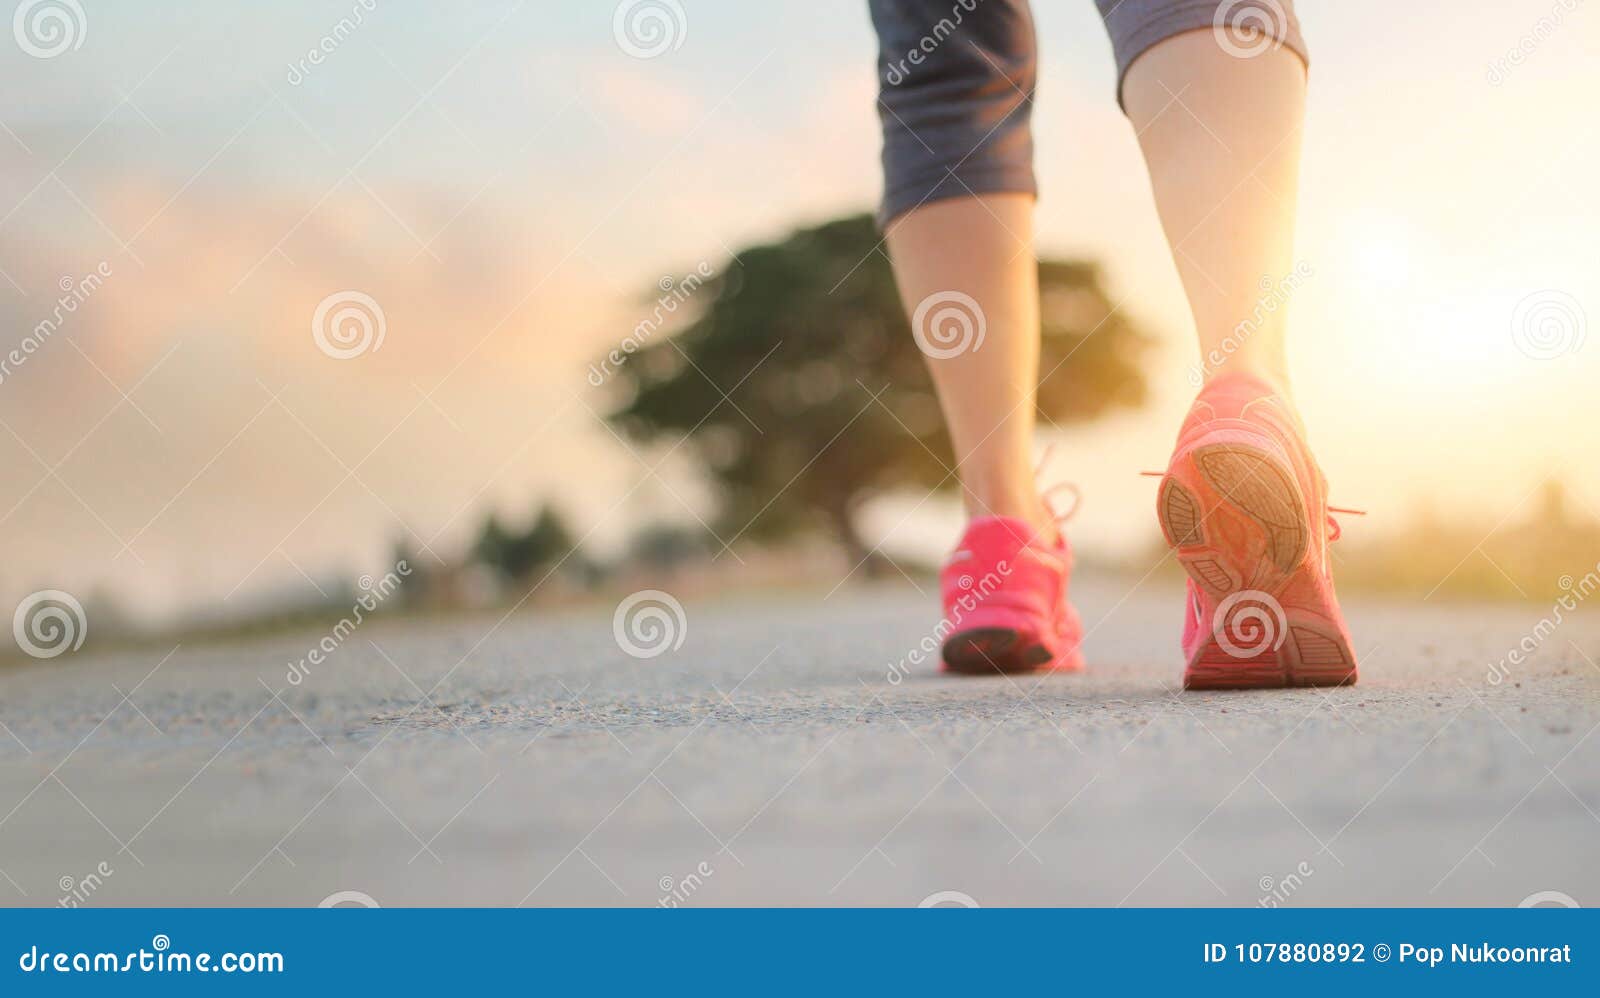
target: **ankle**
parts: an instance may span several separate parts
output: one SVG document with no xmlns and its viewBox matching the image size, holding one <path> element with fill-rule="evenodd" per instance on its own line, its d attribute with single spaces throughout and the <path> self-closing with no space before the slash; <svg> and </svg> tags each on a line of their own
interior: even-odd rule
<svg viewBox="0 0 1600 998">
<path fill-rule="evenodd" d="M 1004 517 L 1022 521 L 1034 528 L 1040 541 L 1047 544 L 1053 543 L 1058 535 L 1055 520 L 1038 495 L 1031 487 L 1024 491 L 1015 489 L 976 489 L 969 487 L 964 490 L 965 509 L 969 520 L 987 517 Z"/>
<path fill-rule="evenodd" d="M 1292 393 L 1286 365 L 1280 359 L 1252 357 L 1240 354 L 1228 358 L 1220 364 L 1206 366 L 1203 370 L 1203 384 L 1208 385 L 1220 377 L 1227 375 L 1237 376 L 1242 375 L 1258 380 L 1286 400 L 1292 400 Z"/>
</svg>

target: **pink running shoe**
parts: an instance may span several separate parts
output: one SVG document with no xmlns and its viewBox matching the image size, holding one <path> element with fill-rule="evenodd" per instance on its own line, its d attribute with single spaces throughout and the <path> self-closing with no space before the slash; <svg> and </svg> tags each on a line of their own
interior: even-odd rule
<svg viewBox="0 0 1600 998">
<path fill-rule="evenodd" d="M 1036 670 L 1077 671 L 1084 665 L 1079 646 L 1082 636 L 1081 620 L 1066 598 L 1072 557 L 1064 537 L 1051 544 L 1039 538 L 1037 530 L 1021 519 L 1006 517 L 981 517 L 973 520 L 941 571 L 940 578 L 945 617 L 942 625 L 944 669 L 951 672 L 976 675 L 1031 672 Z"/>
<path fill-rule="evenodd" d="M 1357 664 L 1331 579 L 1327 543 L 1339 535 L 1328 515 L 1326 481 L 1304 442 L 1303 428 L 1290 405 L 1263 381 L 1242 373 L 1221 375 L 1203 389 L 1189 412 L 1158 494 L 1157 511 L 1166 538 L 1190 578 L 1182 646 L 1186 656 L 1185 689 L 1344 685 L 1357 681 Z"/>
</svg>

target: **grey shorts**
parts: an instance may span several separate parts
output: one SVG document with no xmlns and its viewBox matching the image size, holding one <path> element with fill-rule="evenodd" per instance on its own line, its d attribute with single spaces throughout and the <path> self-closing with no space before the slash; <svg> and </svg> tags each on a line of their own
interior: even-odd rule
<svg viewBox="0 0 1600 998">
<path fill-rule="evenodd" d="M 883 132 L 884 197 L 879 217 L 883 223 L 925 202 L 984 193 L 1017 192 L 1036 194 L 1030 124 L 1037 65 L 1034 25 L 1027 0 L 868 0 L 879 41 L 879 111 Z M 1143 52 L 1171 35 L 1194 30 L 1213 30 L 1220 21 L 1257 32 L 1233 50 L 1242 57 L 1268 46 L 1285 46 L 1305 60 L 1308 55 L 1291 0 L 1096 0 L 1116 58 L 1118 96 L 1127 67 Z"/>
</svg>

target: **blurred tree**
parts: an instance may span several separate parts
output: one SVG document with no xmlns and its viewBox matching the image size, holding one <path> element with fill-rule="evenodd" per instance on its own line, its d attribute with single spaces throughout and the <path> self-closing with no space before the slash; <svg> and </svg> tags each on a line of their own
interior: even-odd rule
<svg viewBox="0 0 1600 998">
<path fill-rule="evenodd" d="M 422 559 L 408 534 L 400 534 L 391 542 L 390 563 L 397 566 L 404 564 L 408 570 L 405 584 L 401 586 L 395 597 L 400 605 L 412 607 L 425 605 L 429 599 L 438 596 L 435 591 L 438 581 L 430 565 Z"/>
<path fill-rule="evenodd" d="M 536 570 L 554 565 L 572 553 L 575 547 L 573 536 L 558 512 L 546 504 L 540 511 L 529 528 L 520 532 L 506 528 L 493 512 L 489 515 L 472 548 L 472 560 L 491 568 L 507 581 L 523 581 L 531 577 Z"/>
<path fill-rule="evenodd" d="M 703 529 L 656 522 L 641 528 L 630 537 L 627 545 L 626 560 L 658 571 L 669 571 L 718 548 Z"/>
<path fill-rule="evenodd" d="M 817 525 L 830 531 L 857 561 L 869 555 L 852 517 L 861 501 L 897 486 L 954 487 L 953 458 L 922 353 L 903 312 L 887 256 L 872 218 L 862 214 L 796 232 L 780 242 L 747 248 L 728 267 L 691 291 L 686 325 L 643 344 L 636 328 L 628 356 L 607 358 L 627 396 L 609 417 L 631 437 L 641 441 L 688 438 L 690 451 L 702 462 L 721 494 L 717 530 L 723 536 L 778 536 Z M 1083 420 L 1116 406 L 1137 406 L 1146 396 L 1138 355 L 1150 340 L 1112 307 L 1093 262 L 1042 261 L 1040 267 L 1043 342 L 1039 411 L 1052 424 Z"/>
</svg>

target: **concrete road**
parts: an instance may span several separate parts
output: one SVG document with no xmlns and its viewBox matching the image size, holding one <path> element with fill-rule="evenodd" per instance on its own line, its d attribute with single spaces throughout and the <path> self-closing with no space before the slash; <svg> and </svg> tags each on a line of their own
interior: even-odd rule
<svg viewBox="0 0 1600 998">
<path fill-rule="evenodd" d="M 689 602 L 655 658 L 629 656 L 614 635 L 612 608 L 434 622 L 373 621 L 337 638 L 314 632 L 231 646 L 65 657 L 0 670 L 0 898 L 4 903 L 315 905 L 339 891 L 362 892 L 384 905 L 912 904 L 952 891 L 986 905 L 1516 904 L 1541 890 L 1600 905 L 1600 615 L 1585 614 L 1545 631 L 1539 607 L 1350 605 L 1365 680 L 1350 689 L 1194 695 L 1177 692 L 1177 591 L 1107 583 L 1080 587 L 1092 671 L 1079 677 L 949 680 L 920 667 L 888 677 L 931 628 L 928 600 L 906 588 Z M 326 636 L 338 649 L 291 685 L 288 669 Z M 1490 669 L 1523 642 L 1537 649 L 1503 676 Z M 649 643 L 648 617 L 627 640 Z"/>
</svg>

